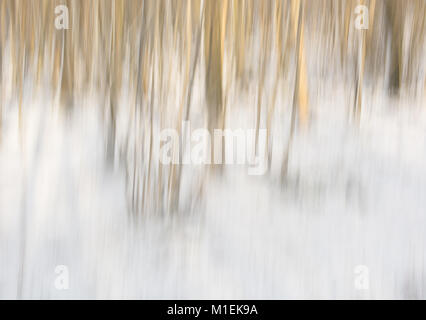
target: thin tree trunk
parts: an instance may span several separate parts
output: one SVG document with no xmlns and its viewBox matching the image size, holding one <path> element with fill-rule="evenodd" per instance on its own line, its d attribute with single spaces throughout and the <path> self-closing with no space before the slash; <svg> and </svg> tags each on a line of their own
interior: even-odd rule
<svg viewBox="0 0 426 320">
<path fill-rule="evenodd" d="M 296 125 L 296 113 L 298 113 L 301 124 L 305 125 L 307 122 L 308 102 L 307 91 L 307 75 L 304 51 L 303 37 L 304 27 L 303 29 L 304 6 L 302 1 L 298 0 L 292 3 L 293 7 L 292 12 L 293 29 L 296 30 L 296 67 L 295 88 L 294 90 L 290 124 L 290 129 L 287 147 L 286 146 L 282 170 L 282 178 L 287 177 L 289 156 Z"/>
</svg>

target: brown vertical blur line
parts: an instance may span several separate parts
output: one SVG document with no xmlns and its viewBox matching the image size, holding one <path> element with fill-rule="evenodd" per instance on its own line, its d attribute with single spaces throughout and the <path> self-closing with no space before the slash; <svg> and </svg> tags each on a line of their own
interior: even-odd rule
<svg viewBox="0 0 426 320">
<path fill-rule="evenodd" d="M 424 52 L 426 45 L 426 35 L 425 37 L 426 31 L 426 2 L 421 0 L 419 0 L 418 5 L 418 11 L 416 12 L 419 12 L 418 19 L 418 25 L 419 25 L 416 39 L 415 44 L 417 44 L 417 51 L 419 55 L 419 60 L 423 56 L 425 52 Z M 424 95 L 423 99 L 425 106 L 426 104 L 426 78 L 425 74 L 423 74 L 424 80 L 423 88 L 419 89 L 424 91 Z M 412 63 L 413 74 L 416 74 L 418 72 L 418 68 L 413 64 Z"/>
<path fill-rule="evenodd" d="M 220 81 L 221 93 L 220 100 L 221 106 L 217 125 L 222 131 L 225 127 L 226 105 L 226 101 L 228 93 L 228 86 L 226 82 L 224 89 L 223 87 L 223 69 L 224 61 L 225 43 L 228 18 L 228 12 L 229 0 L 222 0 L 222 7 L 220 13 L 220 21 L 219 19 L 220 27 L 220 57 L 221 69 L 222 69 Z M 221 151 L 222 159 L 225 159 L 225 145 L 226 144 L 222 143 L 222 149 Z M 212 150 L 214 150 L 213 143 L 212 145 Z M 214 151 L 213 153 L 213 162 L 214 160 Z"/>
<path fill-rule="evenodd" d="M 152 151 L 152 138 L 153 140 L 152 124 L 153 116 L 152 118 L 153 112 L 153 106 L 155 99 L 155 73 L 153 70 L 151 73 L 151 93 L 149 107 L 149 117 L 150 121 L 149 128 L 149 143 L 148 166 L 146 179 L 144 176 L 144 181 L 143 186 L 141 203 L 143 212 L 145 212 L 147 206 L 146 202 L 147 194 L 147 189 L 149 188 L 150 184 L 151 169 Z"/>
<path fill-rule="evenodd" d="M 191 65 L 190 84 L 189 83 L 188 95 L 186 103 L 186 111 L 185 120 L 189 120 L 190 109 L 192 96 L 194 80 L 200 54 L 202 28 L 204 20 L 204 14 L 201 15 L 201 19 L 199 16 L 200 10 L 200 1 L 194 1 L 196 5 L 193 11 L 198 14 L 193 17 L 194 22 L 197 26 L 197 30 L 195 50 L 193 61 Z"/>
<path fill-rule="evenodd" d="M 236 74 L 237 81 L 241 81 L 244 77 L 245 57 L 245 33 L 246 23 L 245 24 L 246 15 L 245 14 L 246 0 L 233 0 L 233 33 L 235 46 Z"/>
<path fill-rule="evenodd" d="M 204 51 L 206 70 L 206 96 L 208 119 L 208 130 L 212 135 L 214 130 L 218 126 L 222 111 L 222 54 L 221 23 L 216 23 L 221 21 L 221 1 L 209 0 L 205 0 L 205 7 L 204 40 Z M 211 158 L 214 159 L 214 149 L 212 143 L 212 149 Z"/>
<path fill-rule="evenodd" d="M 114 163 L 115 151 L 116 129 L 118 101 L 121 87 L 122 69 L 121 70 L 122 62 L 122 53 L 123 47 L 122 43 L 123 33 L 123 18 L 124 13 L 123 0 L 111 1 L 111 28 L 110 35 L 109 58 L 109 64 L 107 70 L 109 101 L 109 123 L 107 151 L 107 157 L 110 164 Z"/>
<path fill-rule="evenodd" d="M 177 132 L 181 132 L 181 127 L 184 111 L 184 103 L 187 97 L 186 94 L 188 89 L 190 74 L 191 48 L 192 46 L 191 1 L 188 0 L 177 7 L 182 12 L 177 12 L 183 21 L 182 16 L 186 18 L 184 30 L 181 30 L 182 36 L 182 44 L 181 59 L 185 58 L 183 62 L 184 68 L 184 82 L 180 102 L 178 106 L 178 113 L 175 126 Z M 180 160 L 178 164 L 172 163 L 169 173 L 168 190 L 168 202 L 167 209 L 168 213 L 175 212 L 178 208 L 181 169 Z M 179 24 L 175 24 L 176 29 L 180 27 Z M 175 30 L 175 35 L 177 34 L 177 30 Z M 181 158 L 184 155 L 180 154 Z"/>
<path fill-rule="evenodd" d="M 148 191 L 151 190 L 151 173 L 152 161 L 153 129 L 153 122 L 154 104 L 156 95 L 155 86 L 156 79 L 155 74 L 156 73 L 154 69 L 157 61 L 158 60 L 154 52 L 160 52 L 160 47 L 161 35 L 160 28 L 163 26 L 160 23 L 162 12 L 160 2 L 157 2 L 155 7 L 154 36 L 153 51 L 151 57 L 151 65 L 153 66 L 151 72 L 151 91 L 148 114 L 149 120 L 149 139 L 148 164 L 146 182 L 143 189 L 143 195 L 142 202 L 144 206 L 144 210 L 149 210 L 145 199 L 149 196 Z"/>
<path fill-rule="evenodd" d="M 6 1 L 2 1 L 0 4 L 0 144 L 1 146 L 2 138 L 2 120 L 3 98 L 3 80 L 2 82 L 3 76 L 3 69 L 2 71 L 3 60 L 2 58 L 4 47 L 6 40 L 6 29 L 7 25 L 6 20 L 7 19 L 6 12 Z"/>
<path fill-rule="evenodd" d="M 52 88 L 54 91 L 56 101 L 59 98 L 60 94 L 60 89 L 61 85 L 60 83 L 62 75 L 63 58 L 62 53 L 62 45 L 63 43 L 62 32 L 56 29 L 52 23 L 51 30 L 47 36 L 50 41 L 51 49 L 53 52 L 53 63 L 51 73 L 51 78 L 50 80 L 52 84 Z M 49 11 L 53 12 L 54 8 L 54 4 L 51 0 L 49 3 Z"/>
<path fill-rule="evenodd" d="M 71 42 L 72 40 L 71 35 L 67 29 L 59 30 L 55 30 L 56 35 L 55 40 L 55 47 L 54 70 L 55 75 L 54 78 L 54 84 L 57 84 L 60 105 L 67 110 L 71 109 L 73 102 L 73 80 L 74 76 L 73 63 L 73 47 Z M 69 27 L 72 28 L 72 19 L 74 12 L 68 0 L 64 3 L 68 7 L 69 13 Z"/>
<path fill-rule="evenodd" d="M 275 47 L 277 51 L 278 60 L 276 69 L 271 102 L 267 110 L 266 127 L 266 145 L 267 147 L 265 151 L 268 160 L 268 171 L 271 167 L 272 157 L 272 136 L 271 132 L 272 130 L 271 126 L 272 120 L 274 114 L 279 82 L 282 75 L 285 65 L 284 58 L 285 60 L 284 46 L 287 39 L 283 40 L 284 34 L 283 17 L 283 13 L 285 6 L 287 3 L 280 0 L 276 0 L 274 8 L 275 38 Z"/>
<path fill-rule="evenodd" d="M 160 1 L 158 8 L 158 19 L 156 27 L 156 31 L 158 35 L 156 46 L 159 53 L 157 57 L 158 65 L 158 76 L 156 80 L 159 84 L 157 89 L 158 95 L 157 103 L 159 107 L 158 111 L 160 127 L 161 129 L 163 126 L 164 116 L 168 97 L 167 94 L 169 86 L 170 73 L 167 67 L 168 54 L 165 52 L 170 50 L 167 40 L 169 34 L 168 29 L 171 25 L 170 14 L 170 6 L 168 2 Z M 151 209 L 157 209 L 159 212 L 164 213 L 164 199 L 166 198 L 164 195 L 165 185 L 163 181 L 163 174 L 164 168 L 163 164 L 159 161 L 157 170 L 155 174 L 155 180 L 151 178 L 151 172 L 149 179 L 153 180 L 153 187 L 149 189 L 152 190 L 152 205 Z M 151 106 L 151 119 L 153 119 L 155 110 L 154 103 Z M 154 132 L 151 126 L 150 131 L 151 139 L 150 146 L 152 145 Z M 151 164 L 152 158 L 152 154 L 150 154 L 151 160 L 150 158 L 150 170 L 156 170 L 151 168 L 155 168 L 155 164 Z M 150 152 L 152 153 L 152 148 Z"/>
<path fill-rule="evenodd" d="M 399 95 L 401 86 L 401 64 L 402 34 L 403 22 L 402 15 L 403 13 L 402 2 L 397 0 L 389 0 L 385 2 L 386 18 L 387 29 L 389 30 L 390 34 L 390 39 L 391 43 L 390 47 L 391 53 L 390 51 L 391 59 L 390 66 L 391 68 L 390 73 L 389 86 L 389 90 L 392 94 Z"/>
<path fill-rule="evenodd" d="M 188 46 L 192 39 L 192 31 L 193 33 L 192 21 L 198 23 L 196 37 L 195 50 L 192 62 L 190 58 L 191 56 L 190 52 L 187 52 L 188 62 L 187 60 L 188 67 L 190 63 L 189 79 L 188 87 L 186 90 L 186 107 L 184 120 L 188 122 L 189 118 L 192 95 L 195 74 L 198 63 L 200 52 L 202 27 L 204 19 L 204 9 L 201 18 L 199 17 L 200 9 L 199 1 L 195 1 L 189 0 L 187 9 L 188 19 L 189 21 L 187 25 L 187 34 Z M 181 177 L 182 169 L 180 166 L 178 169 L 176 181 L 177 186 L 176 197 L 178 200 L 181 186 Z M 182 146 L 182 155 L 184 155 L 186 151 L 186 138 L 184 135 Z M 191 3 L 195 5 L 193 9 Z M 179 122 L 178 125 L 179 127 L 181 122 Z"/>
<path fill-rule="evenodd" d="M 140 7 L 135 10 L 135 17 L 143 17 L 140 21 L 135 20 L 135 24 L 130 31 L 130 36 L 135 39 L 139 38 L 137 42 L 137 53 L 132 63 L 135 67 L 136 72 L 134 76 L 136 79 L 136 83 L 134 95 L 133 112 L 133 127 L 137 138 L 134 144 L 143 143 L 143 137 L 139 140 L 140 133 L 137 131 L 140 124 L 143 111 L 143 102 L 146 95 L 144 80 L 144 76 L 146 73 L 146 67 L 145 63 L 148 50 L 149 35 L 147 34 L 149 14 L 149 2 L 143 1 Z M 140 168 L 138 159 L 139 153 L 144 151 L 138 149 L 137 145 L 134 145 L 135 149 L 133 156 L 133 164 L 129 168 L 127 165 L 127 171 L 130 172 L 131 180 L 130 186 L 131 192 L 131 212 L 136 215 L 140 211 L 141 204 L 140 206 L 141 199 L 140 194 L 143 190 L 141 186 Z"/>
<path fill-rule="evenodd" d="M 371 44 L 372 38 L 373 37 L 374 25 L 376 9 L 376 0 L 370 0 L 369 11 L 369 28 L 367 31 L 366 35 L 367 39 L 366 40 L 368 44 Z"/>
<path fill-rule="evenodd" d="M 302 11 L 299 17 L 298 27 L 299 37 L 297 41 L 297 47 L 298 45 L 297 54 L 298 55 L 297 62 L 298 76 L 296 79 L 297 92 L 298 104 L 298 109 L 299 119 L 302 126 L 306 126 L 308 122 L 308 84 L 307 73 L 306 56 L 304 47 L 304 0 L 299 0 L 299 11 Z"/>
<path fill-rule="evenodd" d="M 260 3 L 261 27 L 261 41 L 260 46 L 262 49 L 259 55 L 259 64 L 260 68 L 259 73 L 260 77 L 258 85 L 257 100 L 256 120 L 255 129 L 255 155 L 257 154 L 261 113 L 263 92 L 266 73 L 266 66 L 269 56 L 270 36 L 271 6 L 270 8 L 271 2 L 269 1 L 263 1 Z"/>
<path fill-rule="evenodd" d="M 158 63 L 159 87 L 158 89 L 159 103 L 161 109 L 163 102 L 163 96 L 164 90 L 163 86 L 164 54 L 164 50 L 165 50 L 163 42 L 164 40 L 164 26 L 166 23 L 166 2 L 162 0 L 158 4 L 158 19 L 156 27 L 157 32 L 156 43 L 156 50 L 158 54 Z M 162 113 L 164 111 L 160 109 L 158 112 Z"/>
<path fill-rule="evenodd" d="M 141 91 L 142 83 L 142 75 L 141 77 L 142 70 L 142 64 L 145 40 L 145 32 L 144 25 L 146 14 L 147 9 L 146 8 L 147 3 L 144 1 L 141 8 L 141 15 L 143 19 L 141 23 L 140 29 L 139 40 L 138 55 L 137 66 L 137 79 L 135 95 L 134 104 L 134 118 L 133 120 L 135 123 L 134 127 L 136 131 L 138 118 L 137 116 L 138 108 L 140 109 L 140 106 L 142 98 L 142 89 Z M 139 183 L 137 175 L 137 155 L 134 151 L 134 161 L 132 169 L 132 200 L 131 198 L 132 206 L 132 212 L 137 214 L 138 208 L 138 193 Z"/>
<path fill-rule="evenodd" d="M 354 106 L 353 113 L 355 119 L 359 123 L 361 115 L 362 109 L 363 90 L 363 85 L 365 66 L 365 62 L 367 54 L 367 47 L 371 42 L 374 17 L 375 7 L 375 0 L 371 0 L 369 7 L 369 28 L 366 30 L 357 30 L 357 41 L 358 39 L 357 48 L 358 51 L 357 56 L 356 83 L 356 89 Z M 361 1 L 359 4 L 366 5 L 366 1 Z"/>
<path fill-rule="evenodd" d="M 63 29 L 61 32 L 62 37 L 61 54 L 61 60 L 60 83 L 60 102 L 63 107 L 67 110 L 73 107 L 74 99 L 74 55 L 73 53 L 74 49 L 72 41 L 72 34 L 68 29 Z M 74 6 L 70 5 L 72 4 L 70 0 L 66 0 L 65 4 L 68 8 L 69 12 L 69 22 L 71 30 L 73 26 L 73 18 L 74 14 L 78 15 L 78 12 L 74 12 Z"/>
<path fill-rule="evenodd" d="M 150 186 L 151 178 L 152 145 L 153 137 L 152 121 L 153 121 L 154 104 L 157 102 L 156 98 L 157 92 L 156 86 L 157 76 L 156 78 L 158 58 L 157 55 L 160 47 L 159 43 L 160 37 L 160 2 L 156 2 L 152 8 L 151 33 L 150 52 L 149 63 L 151 83 L 150 90 L 151 92 L 146 103 L 146 113 L 145 118 L 149 121 L 145 121 L 146 130 L 148 138 L 143 141 L 148 144 L 148 153 L 146 157 L 147 165 L 146 173 L 144 175 L 143 190 L 142 197 L 143 213 L 148 212 L 149 206 L 148 200 L 150 197 L 149 191 L 151 190 Z"/>
<path fill-rule="evenodd" d="M 36 70 L 36 82 L 38 86 L 40 83 L 43 64 L 43 55 L 45 48 L 47 45 L 45 38 L 47 31 L 47 8 L 46 1 L 41 1 L 39 9 L 40 22 L 39 23 L 39 31 L 37 40 L 38 42 L 36 56 L 37 65 Z"/>
<path fill-rule="evenodd" d="M 196 8 L 197 18 L 198 24 L 199 24 L 197 32 L 196 45 L 194 60 L 192 65 L 191 78 L 190 88 L 189 88 L 187 104 L 186 115 L 185 120 L 188 121 L 189 119 L 190 108 L 191 104 L 192 90 L 197 66 L 199 63 L 199 55 L 200 57 L 202 31 L 204 22 L 204 14 L 205 12 L 203 8 L 201 11 L 201 18 L 200 15 L 200 4 L 198 0 L 198 4 Z M 203 180 L 199 185 L 198 190 L 194 198 L 197 202 L 201 198 L 204 189 L 204 185 Z M 224 155 L 224 153 L 221 154 Z"/>
<path fill-rule="evenodd" d="M 341 50 L 341 65 L 343 70 L 345 69 L 346 65 L 348 49 L 349 33 L 350 22 L 352 15 L 352 4 L 351 0 L 347 0 L 344 4 L 345 9 L 344 12 L 344 28 L 342 29 Z"/>
<path fill-rule="evenodd" d="M 400 80 L 403 85 L 404 92 L 417 95 L 418 86 L 413 84 L 421 83 L 422 80 L 419 73 L 419 66 L 424 64 L 425 46 L 426 39 L 425 34 L 426 32 L 425 27 L 426 5 L 425 1 L 421 0 L 414 0 L 400 4 L 403 8 L 398 11 L 403 11 L 406 15 L 401 15 L 399 19 L 401 20 L 400 27 L 401 38 L 400 51 Z M 412 15 L 412 18 L 408 21 L 407 16 Z"/>
<path fill-rule="evenodd" d="M 228 11 L 229 1 L 227 0 L 222 0 L 222 6 L 220 16 L 221 14 L 221 21 L 220 19 L 221 29 L 220 39 L 221 51 L 221 59 L 222 65 L 224 60 L 225 41 L 227 25 L 227 21 Z"/>
<path fill-rule="evenodd" d="M 355 82 L 356 80 L 355 98 L 353 110 L 353 115 L 357 122 L 361 121 L 360 120 L 362 104 L 362 95 L 363 83 L 364 71 L 365 59 L 366 47 L 365 49 L 366 43 L 366 30 L 357 30 L 357 55 L 356 62 L 357 60 L 356 73 L 356 77 Z M 360 1 L 360 5 L 365 5 L 365 1 Z"/>
<path fill-rule="evenodd" d="M 307 91 L 307 82 L 306 68 L 304 60 L 303 37 L 304 2 L 299 0 L 293 0 L 292 5 L 292 14 L 293 28 L 296 33 L 296 73 L 291 114 L 289 138 L 285 152 L 281 175 L 283 179 L 287 176 L 288 168 L 289 155 L 292 144 L 296 123 L 296 114 L 298 111 L 300 117 L 304 120 L 301 120 L 302 124 L 306 123 L 307 119 L 302 118 L 307 117 Z"/>
<path fill-rule="evenodd" d="M 226 60 L 228 60 L 227 65 L 227 70 L 226 79 L 223 79 L 222 109 L 221 122 L 220 128 L 225 131 L 226 124 L 226 120 L 228 109 L 228 100 L 231 84 L 235 77 L 234 58 L 235 54 L 232 50 L 232 46 L 229 45 L 229 41 L 232 41 L 232 31 L 235 29 L 232 22 L 233 18 L 233 3 L 227 0 L 223 8 L 222 21 L 221 20 L 222 28 L 221 36 L 222 50 L 222 65 L 224 65 Z M 225 143 L 222 143 L 222 159 L 226 159 L 226 152 Z M 228 43 L 227 47 L 231 48 L 231 52 L 225 57 L 225 48 L 228 38 Z"/>
<path fill-rule="evenodd" d="M 423 74 L 423 79 L 419 78 L 417 79 L 418 66 L 424 56 L 425 45 L 426 39 L 425 33 L 426 33 L 425 25 L 426 7 L 426 1 L 420 0 L 413 0 L 408 4 L 408 8 L 414 11 L 414 18 L 412 24 L 412 29 L 410 33 L 411 39 L 409 45 L 410 49 L 410 53 L 409 57 L 405 57 L 405 61 L 407 62 L 406 70 L 407 69 L 406 75 L 408 79 L 408 82 L 418 82 L 422 81 L 422 83 L 415 87 L 414 92 L 416 94 L 418 94 L 418 89 L 422 90 L 426 89 L 426 87 L 419 87 L 426 85 L 426 78 Z"/>
<path fill-rule="evenodd" d="M 186 19 L 185 20 L 184 45 L 186 45 L 184 49 L 185 60 L 184 65 L 185 66 L 184 73 L 184 81 L 180 104 L 179 105 L 177 120 L 176 124 L 177 132 L 180 132 L 181 130 L 183 118 L 185 101 L 187 100 L 187 93 L 189 89 L 191 62 L 192 38 L 192 27 L 191 0 L 187 0 L 185 4 L 184 10 Z M 172 166 L 171 186 L 171 190 L 170 190 L 173 195 L 172 202 L 172 210 L 176 210 L 178 199 L 179 199 L 180 179 L 182 169 L 180 164 Z M 183 156 L 182 154 L 179 156 Z"/>
<path fill-rule="evenodd" d="M 221 58 L 222 68 L 223 70 L 225 48 L 225 44 L 227 32 L 228 18 L 228 14 L 230 3 L 231 2 L 227 0 L 223 0 L 220 25 L 221 23 L 221 34 L 220 38 L 221 50 Z M 229 86 L 229 81 L 225 81 L 225 88 L 222 88 L 223 93 L 222 94 L 222 102 L 221 100 L 222 108 L 221 118 L 220 121 L 221 123 L 219 127 L 224 130 L 225 124 L 226 108 L 226 104 Z M 222 143 L 222 155 L 224 158 L 224 151 L 225 149 Z M 230 71 L 228 74 L 232 74 Z M 223 83 L 223 78 L 222 81 Z"/>
<path fill-rule="evenodd" d="M 178 200 L 172 189 L 173 187 L 175 171 L 177 169 L 172 162 L 167 166 L 160 166 L 161 170 L 159 173 L 160 180 L 160 184 L 159 188 L 164 192 L 162 198 L 158 200 L 160 211 L 163 213 L 170 214 L 177 205 L 176 201 Z M 181 5 L 176 7 L 177 2 L 173 1 L 166 6 L 168 14 L 168 23 L 163 26 L 167 27 L 165 34 L 165 45 L 168 49 L 165 55 L 165 59 L 168 60 L 167 69 L 170 68 L 174 69 L 179 68 L 170 63 L 175 58 L 175 50 L 174 50 L 176 43 L 175 35 L 178 31 L 177 17 L 176 16 L 180 12 L 176 12 L 176 8 L 183 10 Z M 172 72 L 165 71 L 165 87 L 168 91 L 172 86 Z M 172 150 L 172 159 L 176 158 L 175 150 Z M 182 59 L 182 56 L 179 51 L 177 59 Z M 163 98 L 168 102 L 168 97 L 166 94 Z M 162 117 L 161 121 L 164 121 L 166 117 Z M 175 127 L 176 123 L 174 123 Z"/>
<path fill-rule="evenodd" d="M 29 4 L 25 2 L 17 2 L 15 8 L 14 17 L 17 26 L 16 31 L 11 38 L 16 44 L 17 50 L 17 62 L 16 66 L 17 72 L 17 80 L 16 84 L 18 92 L 19 100 L 18 104 L 20 144 L 23 159 L 25 156 L 24 150 L 23 120 L 23 89 L 26 78 L 26 72 L 33 59 L 35 35 L 33 30 L 37 20 L 34 20 L 34 12 L 33 1 Z M 28 191 L 32 178 L 37 167 L 37 153 L 35 158 L 32 162 L 33 167 L 28 170 L 24 168 L 23 179 L 23 189 L 21 201 L 19 229 L 21 237 L 19 243 L 19 250 L 18 255 L 19 259 L 17 289 L 17 298 L 22 300 L 25 281 L 25 275 L 27 247 L 28 209 Z"/>
</svg>

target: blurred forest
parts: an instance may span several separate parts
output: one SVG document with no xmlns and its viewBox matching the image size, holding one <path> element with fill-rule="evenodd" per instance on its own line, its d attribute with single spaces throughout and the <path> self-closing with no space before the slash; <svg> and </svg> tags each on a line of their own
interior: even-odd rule
<svg viewBox="0 0 426 320">
<path fill-rule="evenodd" d="M 340 1 L 326 0 L 315 1 L 299 0 L 162 0 L 158 1 L 120 0 L 111 1 L 93 0 L 43 0 L 37 1 L 15 0 L 0 1 L 0 116 L 5 113 L 5 104 L 13 99 L 19 109 L 19 121 L 21 128 L 27 111 L 22 98 L 28 88 L 25 84 L 30 81 L 32 90 L 49 90 L 53 108 L 69 114 L 82 98 L 90 94 L 98 96 L 106 131 L 106 161 L 124 168 L 130 212 L 137 214 L 145 212 L 176 212 L 179 207 L 182 165 L 163 166 L 157 161 L 152 145 L 160 128 L 181 129 L 182 121 L 203 118 L 202 124 L 210 130 L 229 127 L 229 116 L 239 99 L 252 92 L 256 97 L 245 106 L 254 127 L 268 129 L 268 160 L 278 155 L 279 171 L 267 173 L 285 181 L 294 131 L 309 128 L 316 95 L 326 84 L 343 83 L 346 91 L 344 104 L 338 107 L 348 110 L 348 121 L 357 127 L 361 120 L 366 99 L 364 93 L 382 92 L 396 99 L 424 98 L 425 85 L 426 21 L 426 0 L 344 0 Z M 55 29 L 55 6 L 65 4 L 69 10 L 69 30 Z M 355 7 L 361 4 L 368 7 L 368 30 L 355 29 Z M 287 142 L 277 145 L 272 143 L 274 129 L 288 132 Z M 279 113 L 290 122 L 283 126 Z M 5 56 L 10 57 L 8 66 L 1 62 Z M 202 193 L 204 174 L 197 192 Z"/>
<path fill-rule="evenodd" d="M 426 209 L 426 0 L 0 0 L 0 298 L 236 298 L 426 298 Z M 255 132 L 247 148 L 267 159 L 267 173 L 255 177 L 247 174 L 247 163 L 241 165 L 161 163 L 159 148 L 161 131 L 171 129 L 181 132 L 187 120 L 193 129 L 249 129 Z M 371 272 L 370 290 L 358 290 L 354 284 L 356 265 Z M 70 290 L 58 290 L 54 285 L 57 266 L 70 272 Z M 172 149 L 172 157 L 184 158 L 190 151 L 185 134 L 180 135 L 180 150 Z M 56 10 L 60 4 L 68 9 L 68 29 L 57 29 L 58 16 L 65 25 L 65 11 Z M 261 133 L 267 130 L 265 148 Z M 235 150 L 225 149 L 224 142 L 222 156 Z M 361 15 L 364 28 L 358 28 Z"/>
</svg>

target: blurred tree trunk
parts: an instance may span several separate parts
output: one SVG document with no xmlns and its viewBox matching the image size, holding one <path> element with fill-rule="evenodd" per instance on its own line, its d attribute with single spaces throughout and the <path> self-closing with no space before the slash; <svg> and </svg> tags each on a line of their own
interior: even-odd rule
<svg viewBox="0 0 426 320">
<path fill-rule="evenodd" d="M 388 87 L 391 93 L 395 94 L 399 94 L 401 86 L 401 65 L 402 45 L 403 23 L 403 13 L 404 15 L 403 5 L 402 1 L 396 0 L 386 0 L 385 3 L 385 12 L 386 24 L 385 24 L 388 34 L 389 32 L 390 50 L 390 75 Z"/>
<path fill-rule="evenodd" d="M 208 119 L 208 129 L 212 135 L 214 130 L 218 126 L 222 111 L 222 49 L 221 14 L 221 1 L 211 0 L 205 0 L 204 43 L 204 51 L 206 70 L 206 95 Z M 212 152 L 212 158 L 214 158 Z"/>
<path fill-rule="evenodd" d="M 0 4 L 0 143 L 1 145 L 2 135 L 2 120 L 3 98 L 3 90 L 4 92 L 2 80 L 3 80 L 3 69 L 2 71 L 3 61 L 2 56 L 4 48 L 4 45 L 6 41 L 7 23 L 6 19 L 8 18 L 6 14 L 6 1 L 2 1 Z"/>
<path fill-rule="evenodd" d="M 73 103 L 74 81 L 74 45 L 72 41 L 72 35 L 70 30 L 63 29 L 59 32 L 62 34 L 61 61 L 61 68 L 60 91 L 60 104 L 68 110 L 72 107 Z M 72 28 L 72 19 L 74 12 L 72 11 L 73 9 L 69 0 L 65 2 L 69 10 L 69 20 L 70 28 Z"/>
<path fill-rule="evenodd" d="M 304 4 L 303 0 L 292 0 L 291 17 L 293 33 L 296 40 L 296 73 L 292 107 L 290 125 L 290 130 L 287 147 L 285 150 L 284 160 L 282 168 L 282 178 L 285 178 L 287 174 L 288 168 L 289 155 L 296 125 L 296 113 L 298 114 L 300 123 L 303 125 L 307 125 L 308 117 L 308 99 L 307 76 L 307 72 L 304 48 Z"/>
</svg>

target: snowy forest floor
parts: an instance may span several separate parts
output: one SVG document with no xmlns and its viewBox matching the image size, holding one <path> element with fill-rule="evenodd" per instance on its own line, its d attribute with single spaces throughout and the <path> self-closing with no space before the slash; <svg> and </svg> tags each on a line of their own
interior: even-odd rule
<svg viewBox="0 0 426 320">
<path fill-rule="evenodd" d="M 83 298 L 215 298 L 219 299 L 350 298 L 426 298 L 426 232 L 426 110 L 407 103 L 402 105 L 382 96 L 369 99 L 359 125 L 349 123 L 345 106 L 339 107 L 339 90 L 335 90 L 333 99 L 324 95 L 313 108 L 309 127 L 297 134 L 291 150 L 288 176 L 284 184 L 268 176 L 249 176 L 244 168 L 226 167 L 223 175 L 207 180 L 202 202 L 193 214 L 170 217 L 143 216 L 137 223 L 128 215 L 123 175 L 105 166 L 104 130 L 98 108 L 78 107 L 66 116 L 52 109 L 43 96 L 26 102 L 21 130 L 19 126 L 17 106 L 13 103 L 5 107 L 0 152 L 0 298 L 16 298 L 20 264 L 23 266 L 22 297 L 50 299 Z M 369 290 L 359 290 L 354 286 L 355 268 L 360 264 L 369 269 Z M 57 264 L 69 267 L 69 290 L 57 290 L 54 285 Z M 235 108 L 233 117 L 240 117 Z"/>
</svg>

